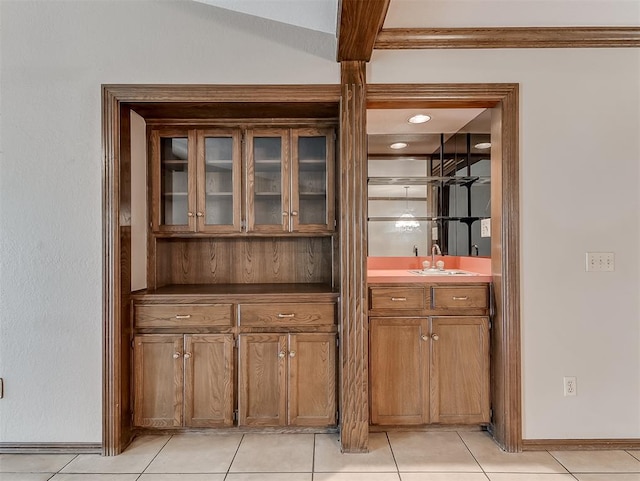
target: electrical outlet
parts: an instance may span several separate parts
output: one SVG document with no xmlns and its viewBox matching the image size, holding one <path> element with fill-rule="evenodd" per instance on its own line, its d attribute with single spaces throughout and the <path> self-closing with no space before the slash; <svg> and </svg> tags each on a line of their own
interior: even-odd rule
<svg viewBox="0 0 640 481">
<path fill-rule="evenodd" d="M 491 235 L 491 219 L 489 218 L 487 219 L 482 219 L 481 222 L 481 237 L 490 237 Z"/>
<path fill-rule="evenodd" d="M 563 378 L 564 386 L 564 396 L 576 396 L 577 394 L 577 380 L 575 376 L 571 376 L 569 377 L 565 377 Z"/>
<path fill-rule="evenodd" d="M 615 257 L 613 252 L 586 252 L 586 271 L 615 271 Z"/>
<path fill-rule="evenodd" d="M 432 227 L 432 240 L 438 240 L 438 227 Z"/>
</svg>

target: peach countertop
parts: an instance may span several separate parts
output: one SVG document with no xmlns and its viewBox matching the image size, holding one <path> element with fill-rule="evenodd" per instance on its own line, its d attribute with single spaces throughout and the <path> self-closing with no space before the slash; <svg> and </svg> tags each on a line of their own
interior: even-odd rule
<svg viewBox="0 0 640 481">
<path fill-rule="evenodd" d="M 455 269 L 470 272 L 476 275 L 435 275 L 423 276 L 407 272 L 411 270 L 417 270 L 422 269 L 422 261 L 431 260 L 431 256 L 412 256 L 410 257 L 369 257 L 367 264 L 367 280 L 369 284 L 384 283 L 409 283 L 413 282 L 428 283 L 464 283 L 491 282 L 491 259 L 478 257 L 446 256 L 436 256 L 436 261 L 441 260 L 445 262 L 444 269 Z"/>
</svg>

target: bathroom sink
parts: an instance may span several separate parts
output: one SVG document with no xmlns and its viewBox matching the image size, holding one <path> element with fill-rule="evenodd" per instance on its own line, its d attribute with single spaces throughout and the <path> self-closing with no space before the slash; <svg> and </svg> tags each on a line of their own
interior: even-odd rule
<svg viewBox="0 0 640 481">
<path fill-rule="evenodd" d="M 414 274 L 424 276 L 474 276 L 479 274 L 470 272 L 457 269 L 446 269 L 442 270 L 436 269 L 429 269 L 425 270 L 410 270 L 407 272 Z"/>
</svg>

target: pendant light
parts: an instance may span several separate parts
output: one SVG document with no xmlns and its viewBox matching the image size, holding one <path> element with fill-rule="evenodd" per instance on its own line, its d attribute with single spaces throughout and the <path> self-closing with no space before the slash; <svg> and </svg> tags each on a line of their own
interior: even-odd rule
<svg viewBox="0 0 640 481">
<path fill-rule="evenodd" d="M 409 208 L 408 201 L 408 192 L 409 186 L 404 186 L 405 192 L 405 211 L 401 215 L 399 220 L 397 220 L 395 224 L 396 230 L 403 232 L 412 232 L 420 230 L 420 225 L 412 213 Z"/>
</svg>

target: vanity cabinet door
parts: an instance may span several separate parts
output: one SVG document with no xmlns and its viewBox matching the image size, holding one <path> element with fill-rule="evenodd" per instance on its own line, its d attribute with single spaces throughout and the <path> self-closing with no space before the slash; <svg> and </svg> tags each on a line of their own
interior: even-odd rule
<svg viewBox="0 0 640 481">
<path fill-rule="evenodd" d="M 161 428 L 182 426 L 183 384 L 183 335 L 166 335 L 139 335 L 134 338 L 134 426 Z"/>
<path fill-rule="evenodd" d="M 370 374 L 371 424 L 384 425 L 425 424 L 429 422 L 429 355 L 428 318 L 383 318 L 370 319 Z"/>
<path fill-rule="evenodd" d="M 489 423 L 490 419 L 489 392 L 489 318 L 481 316 L 445 316 L 430 318 L 431 362 L 430 388 L 431 423 L 455 424 Z"/>
</svg>

